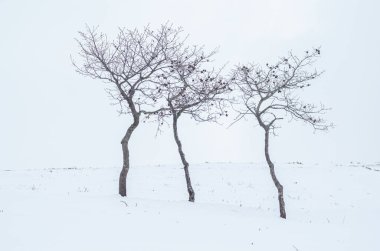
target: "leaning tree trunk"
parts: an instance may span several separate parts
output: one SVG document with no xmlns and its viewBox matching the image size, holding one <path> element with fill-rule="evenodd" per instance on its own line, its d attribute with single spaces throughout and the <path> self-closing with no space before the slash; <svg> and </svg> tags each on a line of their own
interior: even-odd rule
<svg viewBox="0 0 380 251">
<path fill-rule="evenodd" d="M 265 154 L 266 160 L 268 164 L 270 171 L 271 176 L 274 183 L 278 191 L 278 198 L 280 210 L 280 217 L 284 218 L 285 220 L 286 216 L 285 205 L 283 193 L 283 187 L 280 183 L 276 176 L 274 168 L 274 165 L 271 160 L 269 154 L 269 130 L 267 129 L 265 129 Z"/>
<path fill-rule="evenodd" d="M 129 164 L 129 151 L 128 144 L 131 136 L 133 132 L 137 127 L 139 123 L 139 114 L 134 114 L 133 117 L 134 121 L 133 122 L 129 127 L 126 133 L 121 142 L 122 146 L 123 156 L 123 165 L 122 169 L 120 173 L 119 182 L 119 194 L 122 196 L 127 196 L 126 185 L 126 180 L 130 165 Z"/>
<path fill-rule="evenodd" d="M 173 114 L 173 128 L 174 136 L 178 149 L 179 154 L 181 158 L 181 160 L 184 166 L 185 176 L 186 178 L 187 188 L 189 196 L 189 200 L 190 202 L 194 202 L 195 198 L 195 194 L 191 184 L 191 181 L 189 171 L 189 164 L 186 159 L 185 156 L 185 155 L 182 149 L 182 145 L 180 140 L 178 134 L 177 124 L 179 115 L 174 111 Z"/>
</svg>

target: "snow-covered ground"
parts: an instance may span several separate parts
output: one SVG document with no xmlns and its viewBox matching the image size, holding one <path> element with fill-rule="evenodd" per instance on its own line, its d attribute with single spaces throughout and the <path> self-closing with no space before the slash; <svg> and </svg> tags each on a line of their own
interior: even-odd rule
<svg viewBox="0 0 380 251">
<path fill-rule="evenodd" d="M 363 250 L 380 251 L 380 163 L 364 164 L 355 162 L 344 164 L 322 164 L 276 163 L 279 179 L 284 184 L 288 219 L 284 220 L 279 217 L 276 193 L 265 163 L 232 164 L 228 163 L 206 163 L 191 166 L 192 181 L 196 194 L 196 203 L 187 202 L 184 176 L 180 165 L 150 166 L 132 166 L 128 179 L 128 199 L 117 196 L 117 187 L 119 168 L 80 168 L 29 170 L 0 170 L 0 250 L 51 251 L 141 250 L 154 251 L 216 250 L 221 251 L 234 250 L 297 250 L 301 251 L 312 250 Z"/>
</svg>

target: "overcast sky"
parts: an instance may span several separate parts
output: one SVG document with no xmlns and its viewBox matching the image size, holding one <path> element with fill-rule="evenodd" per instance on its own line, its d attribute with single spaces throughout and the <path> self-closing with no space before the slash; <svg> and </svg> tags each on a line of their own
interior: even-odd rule
<svg viewBox="0 0 380 251">
<path fill-rule="evenodd" d="M 289 51 L 301 54 L 312 47 L 321 46 L 323 54 L 317 66 L 326 72 L 304 93 L 306 101 L 321 102 L 333 109 L 325 117 L 336 125 L 329 133 L 313 133 L 312 129 L 300 122 L 284 123 L 279 135 L 272 139 L 273 161 L 341 162 L 354 161 L 380 161 L 380 98 L 379 72 L 380 66 L 379 1 L 284 0 L 248 1 L 202 0 L 174 1 L 34 1 L 0 0 L 0 87 L 0 169 L 65 167 L 76 166 L 121 166 L 121 141 L 131 119 L 124 116 L 118 116 L 116 107 L 111 106 L 102 82 L 78 75 L 71 64 L 70 55 L 75 56 L 78 51 L 74 38 L 85 25 L 99 25 L 100 29 L 111 36 L 117 31 L 117 27 L 140 28 L 148 24 L 155 26 L 170 20 L 191 35 L 189 41 L 205 45 L 207 49 L 220 48 L 216 63 L 221 64 L 229 62 L 227 69 L 240 62 L 272 62 Z M 263 160 L 263 132 L 253 119 L 242 122 L 230 128 L 213 124 L 198 124 L 185 118 L 180 123 L 179 128 L 186 155 L 191 163 L 208 161 L 257 162 Z M 131 165 L 151 164 L 180 163 L 170 128 L 165 128 L 165 132 L 155 137 L 155 125 L 142 124 L 131 137 Z"/>
</svg>

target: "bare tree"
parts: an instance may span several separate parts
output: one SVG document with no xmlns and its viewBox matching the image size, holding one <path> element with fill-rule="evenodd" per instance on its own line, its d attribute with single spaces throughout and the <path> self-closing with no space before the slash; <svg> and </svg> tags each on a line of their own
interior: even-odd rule
<svg viewBox="0 0 380 251">
<path fill-rule="evenodd" d="M 325 120 L 320 117 L 327 109 L 322 105 L 318 106 L 311 104 L 303 103 L 297 96 L 299 90 L 310 86 L 310 81 L 318 77 L 321 73 L 316 70 L 311 68 L 320 54 L 320 49 L 314 49 L 311 52 L 307 51 L 302 57 L 298 57 L 291 53 L 286 57 L 281 58 L 276 64 L 272 65 L 268 64 L 263 68 L 258 65 L 252 64 L 245 66 L 238 66 L 233 70 L 232 81 L 234 88 L 238 94 L 237 106 L 234 106 L 238 113 L 234 123 L 248 115 L 253 115 L 256 119 L 259 125 L 264 129 L 265 135 L 265 157 L 270 170 L 271 177 L 278 191 L 278 198 L 280 210 L 280 217 L 286 218 L 285 206 L 283 188 L 276 175 L 274 165 L 270 158 L 269 151 L 269 139 L 270 133 L 275 133 L 278 126 L 278 122 L 288 116 L 292 119 L 296 120 L 300 120 L 310 125 L 316 130 L 326 130 L 332 125 L 328 125 Z"/>
<path fill-rule="evenodd" d="M 182 47 L 183 41 L 180 41 L 179 36 L 182 30 L 179 28 L 174 28 L 169 24 L 164 24 L 156 32 L 149 27 L 145 27 L 142 31 L 136 29 L 132 30 L 120 28 L 116 39 L 109 41 L 107 37 L 104 33 L 98 32 L 98 28 L 89 28 L 88 26 L 84 32 L 79 32 L 79 38 L 76 40 L 79 46 L 79 53 L 80 63 L 73 62 L 77 72 L 83 75 L 102 80 L 111 85 L 107 90 L 111 98 L 117 102 L 120 106 L 120 113 L 130 114 L 133 120 L 121 141 L 123 154 L 123 166 L 120 174 L 119 183 L 119 193 L 122 197 L 127 195 L 126 186 L 126 180 L 130 165 L 129 160 L 130 153 L 128 144 L 132 134 L 139 124 L 141 114 L 149 115 L 165 109 L 159 106 L 159 99 L 161 94 L 157 92 L 156 86 L 158 75 L 170 66 L 171 57 L 175 55 L 176 50 Z"/>
<path fill-rule="evenodd" d="M 216 71 L 213 69 L 206 69 L 207 64 L 215 53 L 215 51 L 205 55 L 202 47 L 193 46 L 195 47 L 186 47 L 177 52 L 176 58 L 172 61 L 168 71 L 159 76 L 160 82 L 160 86 L 158 91 L 162 93 L 166 100 L 168 109 L 157 113 L 161 125 L 168 117 L 172 117 L 172 123 L 174 138 L 177 145 L 179 154 L 184 168 L 187 187 L 190 202 L 194 202 L 195 198 L 195 193 L 191 183 L 189 168 L 178 132 L 178 121 L 181 116 L 186 114 L 197 121 L 214 121 L 222 115 L 227 115 L 227 111 L 222 111 L 223 103 L 223 99 L 222 94 L 229 90 L 228 83 L 224 81 L 220 74 L 220 70 Z"/>
</svg>

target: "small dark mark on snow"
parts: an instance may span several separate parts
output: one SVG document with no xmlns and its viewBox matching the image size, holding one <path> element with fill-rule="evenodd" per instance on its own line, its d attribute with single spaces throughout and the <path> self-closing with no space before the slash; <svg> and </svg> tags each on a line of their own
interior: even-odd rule
<svg viewBox="0 0 380 251">
<path fill-rule="evenodd" d="M 380 172 L 380 170 L 378 169 L 372 168 L 368 166 L 363 165 L 362 167 L 363 167 L 369 170 L 373 171 Z"/>
</svg>

